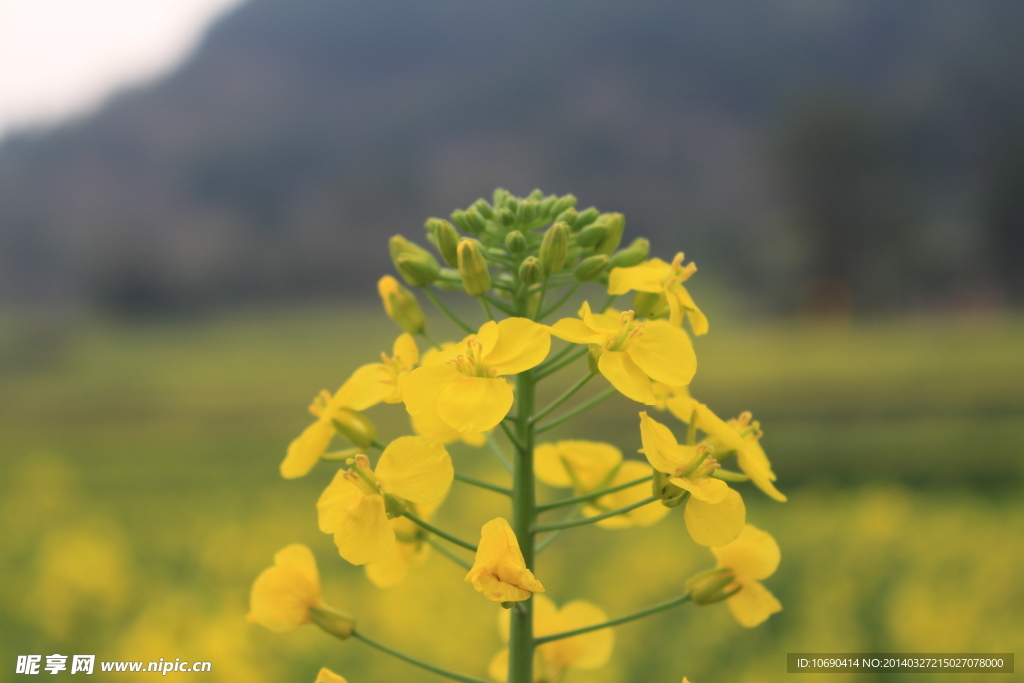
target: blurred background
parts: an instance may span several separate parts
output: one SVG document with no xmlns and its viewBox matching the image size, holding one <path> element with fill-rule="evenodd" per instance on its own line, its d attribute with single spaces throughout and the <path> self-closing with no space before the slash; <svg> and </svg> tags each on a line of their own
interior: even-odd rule
<svg viewBox="0 0 1024 683">
<path fill-rule="evenodd" d="M 57 0 L 0 2 L 0 641 L 4 672 L 20 654 L 96 654 L 99 659 L 210 659 L 214 681 L 312 680 L 322 664 L 357 682 L 437 680 L 353 643 L 338 643 L 310 628 L 279 637 L 244 621 L 251 581 L 285 544 L 305 541 L 319 557 L 328 602 L 359 615 L 368 635 L 479 677 L 500 645 L 492 607 L 462 583 L 462 571 L 438 554 L 402 585 L 380 592 L 316 530 L 314 502 L 332 474 L 323 464 L 304 480 L 283 482 L 276 473 L 286 445 L 308 423 L 308 401 L 390 347 L 397 330 L 381 313 L 374 283 L 392 270 L 385 240 L 398 232 L 425 244 L 421 224 L 503 187 L 523 196 L 536 187 L 627 215 L 626 240 L 646 235 L 662 259 L 682 250 L 701 267 L 689 289 L 711 320 L 711 333 L 695 341 L 701 366 L 692 392 L 723 417 L 752 409 L 789 503 L 778 505 L 745 488 L 749 522 L 776 535 L 784 557 L 778 573 L 766 582 L 786 609 L 752 632 L 737 626 L 722 606 L 679 610 L 618 629 L 617 652 L 608 668 L 567 674 L 566 681 L 782 681 L 787 652 L 1006 652 L 1024 643 L 1024 502 L 1024 60 L 1024 5 L 998 0 L 940 1 L 582 2 L 223 0 L 154 3 L 145 17 L 129 3 L 104 0 L 85 13 Z M 577 528 L 541 557 L 538 572 L 556 603 L 589 598 L 614 616 L 675 595 L 687 575 L 714 563 L 710 553 L 689 541 L 679 514 L 632 533 Z M 610 440 L 630 454 L 639 447 L 634 404 L 618 398 L 552 434 Z M 438 519 L 467 538 L 503 508 L 484 493 L 455 488 Z M 452 454 L 466 472 L 501 480 L 491 456 L 457 445 Z M 408 431 L 401 406 L 370 411 L 385 437 Z M 456 333 L 434 314 L 435 337 Z"/>
</svg>

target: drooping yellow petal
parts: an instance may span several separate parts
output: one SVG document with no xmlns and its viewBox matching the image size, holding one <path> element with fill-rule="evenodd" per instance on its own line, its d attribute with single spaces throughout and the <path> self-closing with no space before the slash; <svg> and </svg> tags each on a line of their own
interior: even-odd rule
<svg viewBox="0 0 1024 683">
<path fill-rule="evenodd" d="M 746 525 L 734 541 L 722 547 L 711 548 L 718 561 L 717 567 L 726 567 L 732 569 L 740 583 L 767 578 L 773 574 L 777 568 L 781 557 L 779 546 L 770 534 L 751 525 Z"/>
<path fill-rule="evenodd" d="M 357 565 L 381 561 L 387 556 L 395 542 L 395 534 L 388 522 L 383 496 L 374 494 L 362 495 L 359 500 L 344 512 L 335 529 L 334 539 L 340 555 L 352 564 Z"/>
<path fill-rule="evenodd" d="M 406 332 L 397 337 L 393 347 L 393 358 L 403 366 L 408 367 L 413 367 L 419 362 L 420 354 L 414 337 Z"/>
<path fill-rule="evenodd" d="M 332 424 L 325 420 L 318 420 L 306 428 L 288 447 L 286 455 L 280 466 L 280 472 L 283 478 L 290 479 L 301 477 L 312 470 L 327 449 L 336 432 Z"/>
<path fill-rule="evenodd" d="M 623 514 L 611 517 L 596 523 L 599 527 L 611 529 L 653 525 L 669 514 L 669 508 L 656 501 Z M 603 512 L 628 506 L 637 503 L 651 495 L 652 489 L 650 482 L 646 482 L 602 497 L 592 505 L 585 507 L 583 512 L 584 516 L 594 516 Z M 632 459 L 622 463 L 608 487 L 618 486 L 652 474 L 652 469 L 646 464 Z"/>
<path fill-rule="evenodd" d="M 430 552 L 430 546 L 425 543 L 408 543 L 396 542 L 389 553 L 383 560 L 365 565 L 365 572 L 369 580 L 380 588 L 387 588 L 398 584 L 407 576 L 411 568 L 425 562 Z M 393 523 L 398 520 L 391 520 Z"/>
<path fill-rule="evenodd" d="M 395 439 L 384 450 L 375 470 L 376 477 L 381 481 L 383 491 L 418 504 L 434 503 L 444 498 L 455 475 L 450 456 L 444 446 L 435 440 L 421 436 L 407 436 Z"/>
<path fill-rule="evenodd" d="M 695 335 L 700 336 L 706 334 L 709 329 L 709 324 L 707 318 L 695 303 L 687 290 L 681 284 L 677 284 L 667 293 L 669 302 L 675 301 L 677 306 L 681 309 L 677 323 L 675 319 L 676 315 L 674 309 L 672 324 L 677 324 L 681 325 L 683 312 L 689 318 L 691 327 Z"/>
<path fill-rule="evenodd" d="M 607 478 L 615 467 L 622 461 L 621 451 L 610 444 L 587 441 L 561 441 L 554 444 L 541 444 L 535 449 L 534 456 L 535 471 L 539 479 L 549 485 L 557 487 L 577 486 L 581 493 L 593 490 Z"/>
<path fill-rule="evenodd" d="M 703 477 L 693 480 L 683 477 L 673 477 L 668 481 L 690 492 L 692 499 L 713 505 L 722 502 L 726 497 L 730 489 L 726 482 L 708 477 Z"/>
<path fill-rule="evenodd" d="M 563 488 L 571 487 L 573 483 L 568 470 L 563 462 L 558 445 L 554 443 L 545 443 L 537 446 L 534 450 L 534 465 L 536 477 L 542 482 L 552 487 Z"/>
<path fill-rule="evenodd" d="M 660 472 L 670 473 L 690 463 L 697 454 L 697 446 L 680 446 L 669 428 L 653 419 L 645 412 L 640 412 L 640 428 L 643 451 L 647 459 L 654 468 Z"/>
<path fill-rule="evenodd" d="M 748 628 L 753 628 L 763 622 L 772 614 L 782 610 L 781 604 L 773 594 L 757 581 L 750 581 L 745 583 L 739 592 L 727 599 L 727 604 L 732 614 L 740 624 Z"/>
<path fill-rule="evenodd" d="M 437 399 L 437 414 L 447 425 L 460 432 L 485 432 L 497 426 L 505 417 L 512 406 L 514 398 L 512 387 L 505 378 L 475 377 L 464 376 L 460 372 L 461 379 L 444 387 Z"/>
<path fill-rule="evenodd" d="M 462 380 L 465 376 L 454 367 L 446 362 L 438 365 L 422 366 L 412 371 L 405 379 L 402 386 L 403 399 L 408 413 L 429 426 L 432 421 L 441 421 L 437 414 L 437 402 L 440 395 L 449 385 Z"/>
<path fill-rule="evenodd" d="M 480 343 L 483 355 L 487 355 L 494 349 L 498 342 L 500 335 L 500 329 L 498 324 L 494 321 L 487 321 L 481 326 L 476 334 L 468 335 L 458 346 L 464 349 L 466 346 L 465 342 L 471 337 Z"/>
<path fill-rule="evenodd" d="M 688 335 L 683 330 L 663 321 L 657 320 L 644 323 L 643 334 L 634 339 L 626 348 L 626 353 L 647 376 L 654 380 L 673 386 L 689 385 L 697 369 L 696 356 Z"/>
<path fill-rule="evenodd" d="M 274 632 L 287 632 L 309 622 L 309 607 L 322 605 L 319 577 L 314 557 L 306 546 L 294 543 L 275 554 L 275 564 L 261 573 L 252 587 L 248 620 L 260 624 Z"/>
<path fill-rule="evenodd" d="M 720 503 L 711 504 L 695 499 L 692 495 L 686 504 L 684 516 L 687 528 L 694 541 L 701 545 L 713 547 L 726 545 L 737 538 L 743 529 L 745 521 L 745 506 L 739 493 L 732 489 L 728 489 L 725 497 Z"/>
<path fill-rule="evenodd" d="M 345 470 L 338 470 L 328 487 L 322 493 L 317 503 L 319 530 L 324 533 L 334 533 L 345 511 L 357 503 L 362 494 L 357 485 L 345 477 Z"/>
<path fill-rule="evenodd" d="M 328 416 L 334 411 L 340 408 L 349 408 L 361 411 L 380 403 L 394 391 L 394 386 L 388 382 L 390 378 L 390 373 L 387 367 L 380 363 L 375 363 L 360 366 L 337 392 L 325 411 Z"/>
<path fill-rule="evenodd" d="M 611 656 L 614 646 L 614 631 L 610 629 L 602 629 L 593 632 L 556 641 L 540 646 L 541 654 L 555 669 L 575 668 L 588 670 L 598 668 L 607 663 Z M 606 613 L 597 606 L 582 600 L 577 600 L 564 605 L 555 616 L 555 632 L 563 632 L 609 621 Z"/>
<path fill-rule="evenodd" d="M 743 447 L 737 450 L 737 462 L 741 470 L 750 477 L 755 485 L 774 499 L 783 502 L 787 500 L 786 496 L 777 490 L 773 483 L 776 477 L 772 471 L 767 457 L 759 442 L 755 440 L 750 440 L 745 443 Z"/>
<path fill-rule="evenodd" d="M 688 394 L 684 387 L 676 388 L 672 396 L 666 399 L 665 403 L 668 410 L 676 417 L 685 423 L 689 424 L 693 416 L 694 412 L 700 404 Z"/>
<path fill-rule="evenodd" d="M 671 266 L 660 259 L 652 259 L 646 262 L 633 267 L 612 269 L 609 275 L 608 294 L 613 295 L 620 295 L 632 290 L 645 292 L 658 293 L 664 290 L 664 280 L 670 274 Z"/>
<path fill-rule="evenodd" d="M 498 602 L 520 601 L 528 599 L 533 592 L 541 592 L 545 590 L 543 586 L 526 567 L 516 536 L 504 518 L 497 518 L 483 525 L 474 565 L 466 577 L 466 581 L 472 583 L 475 588 L 491 601 Z"/>
<path fill-rule="evenodd" d="M 526 318 L 508 318 L 497 323 L 498 337 L 492 349 L 483 356 L 484 363 L 498 375 L 509 375 L 518 374 L 539 365 L 548 354 L 551 345 L 549 328 Z"/>
<path fill-rule="evenodd" d="M 590 327 L 582 320 L 578 318 L 563 318 L 550 326 L 550 333 L 555 336 L 565 341 L 578 344 L 603 343 L 606 338 L 605 334 L 595 330 Z"/>
<path fill-rule="evenodd" d="M 656 400 L 650 381 L 647 376 L 633 361 L 625 352 L 617 352 L 605 350 L 601 355 L 598 361 L 598 366 L 601 373 L 620 393 L 635 401 L 649 405 L 655 404 Z"/>
<path fill-rule="evenodd" d="M 321 668 L 314 683 L 347 683 L 346 679 L 343 677 L 326 668 Z"/>
</svg>

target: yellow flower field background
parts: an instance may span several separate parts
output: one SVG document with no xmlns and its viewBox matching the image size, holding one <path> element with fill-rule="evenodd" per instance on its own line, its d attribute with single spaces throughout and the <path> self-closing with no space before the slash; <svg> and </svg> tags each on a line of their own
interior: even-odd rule
<svg viewBox="0 0 1024 683">
<path fill-rule="evenodd" d="M 290 440 L 310 423 L 304 407 L 319 389 L 337 387 L 355 368 L 390 351 L 399 330 L 376 309 L 338 306 L 299 310 L 255 309 L 214 317 L 129 323 L 90 318 L 64 324 L 7 313 L 0 320 L 0 658 L 11 663 L 21 654 L 95 654 L 98 660 L 211 660 L 207 681 L 313 681 L 322 665 L 340 673 L 351 683 L 441 680 L 351 641 L 340 642 L 309 626 L 281 636 L 246 621 L 250 586 L 278 550 L 294 542 L 308 545 L 317 557 L 326 602 L 357 617 L 361 631 L 410 654 L 482 678 L 502 647 L 497 606 L 479 598 L 460 568 L 436 552 L 401 584 L 381 590 L 339 556 L 330 536 L 318 532 L 315 502 L 337 469 L 324 462 L 303 479 L 283 481 L 277 470 Z M 723 416 L 751 410 L 765 431 L 763 442 L 788 503 L 748 496 L 747 521 L 771 532 L 781 546 L 782 564 L 765 583 L 784 608 L 755 630 L 739 627 L 724 605 L 684 606 L 615 629 L 615 650 L 608 665 L 596 671 L 569 671 L 566 682 L 751 681 L 784 680 L 787 652 L 1006 652 L 1024 643 L 1024 501 L 1024 320 L 1010 317 L 930 317 L 874 322 L 751 322 L 702 292 L 703 309 L 714 312 L 715 334 L 693 339 L 699 361 L 693 392 Z M 715 564 L 711 552 L 691 541 L 680 513 L 651 526 L 624 531 L 591 526 L 569 529 L 538 560 L 536 573 L 556 605 L 583 598 L 613 617 L 677 596 L 686 577 Z M 585 438 L 613 443 L 629 458 L 641 458 L 635 404 L 618 395 L 542 439 Z M 433 519 L 465 539 L 506 509 L 502 498 L 456 483 Z M 454 443 L 449 448 L 458 471 L 507 485 L 506 476 L 488 451 Z M 387 440 L 409 431 L 404 406 L 382 404 L 367 411 Z M 572 372 L 543 390 L 542 403 L 558 394 L 575 378 Z M 888 679 L 857 674 L 821 676 L 832 683 Z M 953 674 L 929 676 L 929 680 L 970 680 Z M 435 336 L 461 336 L 439 324 Z"/>
</svg>

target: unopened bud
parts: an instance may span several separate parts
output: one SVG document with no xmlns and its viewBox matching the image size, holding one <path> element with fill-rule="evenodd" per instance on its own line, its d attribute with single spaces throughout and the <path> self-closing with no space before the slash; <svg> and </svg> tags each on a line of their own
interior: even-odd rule
<svg viewBox="0 0 1024 683">
<path fill-rule="evenodd" d="M 458 243 L 458 267 L 466 292 L 472 296 L 480 296 L 491 288 L 492 283 L 487 261 L 480 243 L 474 240 L 464 238 Z"/>
<path fill-rule="evenodd" d="M 371 446 L 376 439 L 377 433 L 375 425 L 361 412 L 348 408 L 341 408 L 331 419 L 337 431 L 358 447 L 365 448 Z"/>
<path fill-rule="evenodd" d="M 558 200 L 558 197 L 554 195 L 549 195 L 540 201 L 538 208 L 539 215 L 547 217 L 552 215 L 554 211 L 554 208 Z"/>
<path fill-rule="evenodd" d="M 573 194 L 567 194 L 556 200 L 550 211 L 555 214 L 561 214 L 566 211 L 575 207 L 577 199 Z M 569 223 L 571 227 L 573 223 Z"/>
<path fill-rule="evenodd" d="M 446 264 L 453 267 L 457 265 L 457 246 L 459 239 L 459 235 L 452 224 L 442 219 L 432 218 L 426 222 L 425 227 L 433 237 L 438 250 Z"/>
<path fill-rule="evenodd" d="M 528 286 L 539 282 L 543 273 L 540 262 L 536 257 L 531 256 L 524 259 L 519 268 L 519 278 L 522 283 Z"/>
<path fill-rule="evenodd" d="M 578 214 L 576 221 L 572 224 L 573 231 L 578 231 L 593 223 L 597 219 L 600 214 L 596 207 L 589 207 L 588 209 Z"/>
<path fill-rule="evenodd" d="M 570 227 L 570 231 L 574 233 L 577 231 L 574 225 L 578 217 L 577 211 L 573 208 L 570 208 L 557 214 L 554 222 L 566 222 Z"/>
<path fill-rule="evenodd" d="M 539 252 L 539 257 L 544 273 L 550 275 L 561 271 L 565 264 L 568 242 L 568 225 L 562 222 L 553 224 L 545 234 Z"/>
<path fill-rule="evenodd" d="M 479 234 L 485 229 L 485 223 L 481 215 L 471 208 L 470 210 L 464 211 L 457 209 L 451 213 L 452 222 L 466 232 L 473 234 Z"/>
<path fill-rule="evenodd" d="M 494 212 L 490 204 L 488 204 L 483 198 L 479 198 L 471 207 L 478 212 L 481 216 L 487 219 L 493 218 Z"/>
<path fill-rule="evenodd" d="M 410 286 L 420 286 L 432 283 L 438 278 L 440 268 L 435 258 L 423 248 L 409 241 L 401 235 L 395 235 L 390 239 L 389 246 L 392 259 L 396 268 Z"/>
<path fill-rule="evenodd" d="M 576 241 L 577 245 L 584 248 L 590 248 L 603 240 L 607 232 L 607 227 L 603 224 L 593 224 L 584 228 L 576 234 Z"/>
<path fill-rule="evenodd" d="M 735 581 L 735 576 L 732 570 L 728 568 L 717 568 L 701 572 L 688 579 L 685 583 L 685 587 L 691 598 L 692 602 L 698 605 L 707 605 L 716 603 L 726 599 L 737 592 L 738 588 L 731 590 L 727 588 Z"/>
<path fill-rule="evenodd" d="M 409 334 L 418 334 L 425 329 L 426 321 L 423 313 L 414 295 L 394 278 L 390 276 L 383 276 L 378 283 L 378 291 L 380 295 L 387 315 Z"/>
<path fill-rule="evenodd" d="M 613 213 L 600 215 L 600 221 L 606 225 L 607 231 L 604 237 L 595 245 L 595 249 L 598 253 L 611 254 L 619 247 L 622 239 L 625 223 L 624 216 L 620 213 Z"/>
<path fill-rule="evenodd" d="M 523 252 L 527 247 L 527 243 L 523 234 L 519 230 L 515 230 L 508 233 L 505 238 L 505 247 L 510 254 L 518 254 Z"/>
<path fill-rule="evenodd" d="M 600 254 L 585 259 L 578 264 L 574 270 L 574 274 L 577 279 L 583 282 L 588 282 L 597 279 L 605 270 L 609 263 L 609 259 L 606 255 Z"/>
<path fill-rule="evenodd" d="M 519 200 L 514 196 L 513 197 L 511 194 L 506 197 L 504 206 L 515 215 L 518 211 L 519 204 Z"/>
<path fill-rule="evenodd" d="M 343 640 L 350 638 L 355 630 L 356 622 L 354 618 L 333 608 L 326 605 L 309 608 L 309 617 L 311 621 L 327 633 Z"/>
<path fill-rule="evenodd" d="M 496 215 L 498 222 L 507 227 L 515 223 L 516 215 L 513 211 L 506 207 L 502 207 L 501 209 L 497 210 Z"/>
<path fill-rule="evenodd" d="M 610 268 L 623 267 L 631 267 L 637 265 L 647 258 L 650 248 L 650 241 L 644 238 L 637 238 L 628 247 L 617 252 L 609 258 Z"/>
<path fill-rule="evenodd" d="M 538 212 L 538 202 L 533 199 L 526 199 L 519 204 L 517 211 L 517 220 L 522 225 L 527 225 L 536 219 Z"/>
</svg>

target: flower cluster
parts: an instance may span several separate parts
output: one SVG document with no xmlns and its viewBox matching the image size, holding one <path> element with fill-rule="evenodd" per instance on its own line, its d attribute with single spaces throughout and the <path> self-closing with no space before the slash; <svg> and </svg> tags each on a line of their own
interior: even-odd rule
<svg viewBox="0 0 1024 683">
<path fill-rule="evenodd" d="M 280 471 L 288 480 L 309 474 L 322 461 L 342 464 L 316 503 L 320 531 L 331 535 L 338 555 L 351 564 L 364 566 L 368 579 L 382 589 L 396 584 L 429 558 L 432 546 L 468 571 L 464 580 L 499 609 L 499 632 L 508 646 L 492 659 L 488 673 L 496 681 L 558 683 L 568 669 L 595 669 L 610 660 L 614 643 L 612 627 L 690 602 L 701 606 L 725 601 L 740 625 L 753 628 L 782 607 L 761 582 L 775 571 L 781 555 L 773 537 L 749 524 L 739 486 L 748 481 L 775 500 L 786 501 L 761 443 L 762 429 L 748 412 L 725 421 L 688 393 L 698 365 L 690 335 L 706 335 L 710 323 L 684 285 L 697 271 L 679 252 L 670 262 L 649 257 L 649 241 L 640 238 L 620 249 L 625 223 L 622 214 L 577 209 L 575 196 L 545 196 L 537 191 L 522 199 L 498 189 L 491 203 L 482 199 L 444 219 L 426 221 L 427 236 L 438 256 L 400 235 L 390 239 L 390 254 L 404 285 L 389 275 L 377 283 L 385 313 L 403 329 L 389 353 L 358 367 L 334 394 L 322 391 L 309 408 L 315 419 L 289 446 Z M 560 609 L 546 595 L 535 557 L 564 530 L 591 524 L 609 530 L 657 524 L 679 506 L 692 541 L 711 550 L 718 565 L 680 582 L 680 594 L 666 602 L 614 620 L 588 600 L 573 599 Z M 354 619 L 324 604 L 316 564 L 310 549 L 294 544 L 281 551 L 253 585 L 250 619 L 278 632 L 311 622 L 340 639 L 354 638 L 451 679 L 476 681 L 395 652 L 358 631 Z M 482 522 L 478 542 L 467 541 L 436 526 L 431 519 L 456 480 L 509 498 L 509 515 Z M 633 430 L 618 445 L 582 440 L 541 441 L 538 437 L 617 393 L 636 404 Z M 456 473 L 448 447 L 491 449 L 512 476 L 508 487 Z M 382 440 L 366 411 L 380 403 L 404 407 L 412 434 Z M 460 339 L 436 342 L 411 287 L 420 289 L 463 333 Z M 549 405 L 536 409 L 537 384 L 567 368 L 582 370 L 582 376 Z M 452 290 L 478 299 L 484 321 L 470 326 L 442 300 Z M 585 286 L 598 288 L 602 304 L 583 296 L 576 314 L 545 322 Z M 595 377 L 608 388 L 582 403 L 576 394 Z M 538 504 L 537 482 L 571 494 Z M 345 681 L 325 668 L 316 681 Z M 541 519 L 555 509 L 568 512 L 555 522 Z M 632 303 L 618 309 L 615 302 L 632 291 Z M 335 436 L 349 442 L 330 452 Z M 735 456 L 738 471 L 723 467 Z M 620 446 L 643 455 L 625 457 Z M 458 553 L 472 551 L 472 562 Z"/>
</svg>

